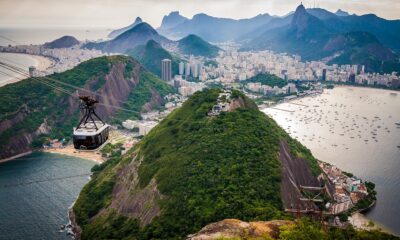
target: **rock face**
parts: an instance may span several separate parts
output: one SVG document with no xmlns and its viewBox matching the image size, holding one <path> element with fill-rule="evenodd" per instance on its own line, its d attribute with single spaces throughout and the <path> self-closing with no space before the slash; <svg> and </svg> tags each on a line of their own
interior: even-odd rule
<svg viewBox="0 0 400 240">
<path fill-rule="evenodd" d="M 71 47 L 80 43 L 75 37 L 71 36 L 64 36 L 51 42 L 45 43 L 44 46 L 46 48 L 54 49 L 55 48 L 67 48 Z"/>
<path fill-rule="evenodd" d="M 207 225 L 198 232 L 187 237 L 187 240 L 205 240 L 232 239 L 238 239 L 259 238 L 268 237 L 272 238 L 277 239 L 279 235 L 279 228 L 282 226 L 292 224 L 292 221 L 276 220 L 272 221 L 268 221 L 246 222 L 235 219 L 226 219 L 221 221 Z"/>
<path fill-rule="evenodd" d="M 180 15 L 179 11 L 173 11 L 168 15 L 163 17 L 162 23 L 160 27 L 160 30 L 167 30 L 176 26 L 183 23 L 188 20 L 187 18 Z"/>
<path fill-rule="evenodd" d="M 140 164 L 142 161 L 137 161 L 133 160 L 127 167 L 120 170 L 117 175 L 116 184 L 114 187 L 112 195 L 112 202 L 108 207 L 104 209 L 96 216 L 94 218 L 98 217 L 110 210 L 115 210 L 120 214 L 139 220 L 142 226 L 148 225 L 160 212 L 160 208 L 158 203 L 163 197 L 158 189 L 155 179 L 152 179 L 150 183 L 144 188 L 140 188 L 138 173 Z"/>
</svg>

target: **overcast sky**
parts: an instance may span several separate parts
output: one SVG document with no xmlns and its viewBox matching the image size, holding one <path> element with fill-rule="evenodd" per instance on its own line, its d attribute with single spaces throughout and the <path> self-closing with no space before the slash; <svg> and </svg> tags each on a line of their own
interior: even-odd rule
<svg viewBox="0 0 400 240">
<path fill-rule="evenodd" d="M 138 16 L 155 27 L 160 25 L 163 16 L 174 10 L 180 11 L 181 15 L 191 18 L 195 14 L 202 12 L 213 16 L 235 18 L 235 19 L 252 17 L 261 13 L 267 13 L 282 16 L 295 9 L 301 2 L 297 0 L 266 0 L 0 0 L 0 27 L 26 27 L 30 28 L 39 27 L 79 27 L 88 28 L 92 27 L 111 28 L 121 27 L 130 24 Z M 381 17 L 389 19 L 400 19 L 400 0 L 315 0 L 315 4 L 322 8 L 335 12 L 338 8 L 353 13 L 360 14 L 373 13 Z M 304 0 L 303 3 L 307 8 L 314 6 L 314 0 Z"/>
</svg>

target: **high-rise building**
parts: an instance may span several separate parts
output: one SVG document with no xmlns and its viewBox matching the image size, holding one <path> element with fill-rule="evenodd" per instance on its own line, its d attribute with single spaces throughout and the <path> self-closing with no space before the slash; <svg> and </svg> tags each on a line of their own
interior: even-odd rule
<svg viewBox="0 0 400 240">
<path fill-rule="evenodd" d="M 198 77 L 198 65 L 196 63 L 192 63 L 191 66 L 191 72 L 193 77 L 196 78 Z"/>
<path fill-rule="evenodd" d="M 162 60 L 162 80 L 167 81 L 167 82 L 171 81 L 172 77 L 171 70 L 171 60 L 169 59 L 166 59 Z"/>
<path fill-rule="evenodd" d="M 327 69 L 323 69 L 322 72 L 322 76 L 321 80 L 324 81 L 326 81 L 326 77 Z"/>
<path fill-rule="evenodd" d="M 190 74 L 190 64 L 188 63 L 186 63 L 185 68 L 185 76 L 189 76 Z"/>
<path fill-rule="evenodd" d="M 184 64 L 185 63 L 181 62 L 179 64 L 179 75 L 183 75 L 184 73 Z"/>
<path fill-rule="evenodd" d="M 355 73 L 351 72 L 350 76 L 349 74 L 349 79 L 348 79 L 350 83 L 355 83 L 356 76 Z"/>
</svg>

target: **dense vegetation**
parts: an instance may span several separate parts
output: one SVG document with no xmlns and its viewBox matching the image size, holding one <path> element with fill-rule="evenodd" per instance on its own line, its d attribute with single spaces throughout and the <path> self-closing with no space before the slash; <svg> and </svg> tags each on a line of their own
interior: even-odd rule
<svg viewBox="0 0 400 240">
<path fill-rule="evenodd" d="M 174 92 L 174 89 L 169 85 L 162 81 L 154 75 L 148 72 L 144 72 L 139 75 L 141 80 L 135 88 L 135 91 L 132 91 L 123 107 L 135 112 L 120 111 L 116 116 L 115 120 L 119 123 L 125 119 L 140 119 L 140 113 L 142 110 L 143 105 L 150 101 L 153 91 L 160 95 L 161 99 L 168 94 Z M 161 104 L 156 104 L 151 107 L 155 109 L 161 108 Z"/>
<path fill-rule="evenodd" d="M 272 87 L 276 86 L 280 88 L 287 85 L 287 81 L 272 74 L 266 73 L 260 73 L 255 76 L 248 79 L 245 81 L 248 82 L 260 83 L 263 85 L 267 85 L 271 87 Z"/>
<path fill-rule="evenodd" d="M 263 114 L 252 101 L 235 90 L 231 96 L 241 102 L 242 107 L 230 112 L 225 112 L 215 117 L 208 117 L 207 113 L 216 102 L 220 90 L 213 89 L 197 93 L 184 103 L 182 107 L 172 113 L 155 128 L 128 154 L 101 167 L 102 171 L 96 171 L 91 182 L 84 188 L 74 208 L 78 222 L 83 229 L 82 239 L 106 239 L 123 237 L 134 239 L 183 239 L 187 234 L 196 232 L 206 224 L 227 218 L 238 218 L 244 220 L 264 220 L 288 218 L 283 212 L 280 194 L 281 167 L 278 159 L 279 143 L 281 139 L 287 140 L 292 152 L 299 156 L 309 158 L 313 172 L 318 173 L 316 162 L 309 151 L 299 143 L 291 139 L 274 121 Z M 140 155 L 136 159 L 144 159 L 139 169 L 139 188 L 147 187 L 151 179 L 155 179 L 159 190 L 164 197 L 159 203 L 163 213 L 146 226 L 141 228 L 139 222 L 121 215 L 115 210 L 106 208 L 111 202 L 112 186 L 118 179 L 117 172 L 124 168 L 136 154 Z M 90 220 L 99 210 L 103 209 L 101 214 Z"/>
<path fill-rule="evenodd" d="M 214 57 L 218 55 L 218 51 L 220 50 L 218 47 L 211 44 L 194 34 L 191 34 L 178 41 L 178 47 L 180 51 L 184 54 L 191 55 L 209 57 Z"/>
<path fill-rule="evenodd" d="M 172 54 L 166 50 L 158 43 L 153 40 L 149 40 L 145 45 L 140 45 L 129 51 L 128 54 L 136 59 L 148 70 L 157 76 L 161 77 L 161 61 L 164 59 L 169 59 L 173 62 L 171 64 L 172 72 L 172 76 L 178 74 L 179 66 L 179 62 L 182 61 L 180 58 Z"/>
</svg>

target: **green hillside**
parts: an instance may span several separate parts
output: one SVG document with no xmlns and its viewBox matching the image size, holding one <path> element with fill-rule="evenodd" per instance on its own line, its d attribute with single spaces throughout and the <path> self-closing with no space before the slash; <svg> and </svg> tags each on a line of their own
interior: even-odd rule
<svg viewBox="0 0 400 240">
<path fill-rule="evenodd" d="M 161 61 L 164 59 L 170 59 L 172 62 L 171 66 L 172 70 L 172 76 L 178 74 L 179 68 L 179 62 L 182 61 L 178 56 L 173 55 L 166 50 L 158 43 L 153 40 L 149 40 L 145 45 L 140 45 L 129 51 L 128 54 L 136 59 L 148 70 L 157 76 L 161 77 Z"/>
<path fill-rule="evenodd" d="M 182 107 L 172 113 L 147 135 L 134 150 L 122 157 L 115 156 L 112 160 L 101 165 L 101 171 L 96 170 L 90 183 L 84 187 L 74 207 L 77 221 L 83 230 L 82 239 L 105 239 L 127 237 L 135 239 L 181 239 L 190 233 L 194 233 L 207 224 L 226 218 L 237 218 L 245 220 L 264 220 L 285 218 L 280 197 L 280 188 L 281 170 L 278 155 L 280 139 L 288 141 L 292 151 L 295 155 L 306 157 L 315 173 L 319 172 L 316 161 L 311 155 L 309 151 L 296 141 L 291 139 L 274 121 L 263 114 L 252 101 L 235 91 L 231 97 L 241 106 L 235 110 L 223 113 L 215 117 L 208 117 L 207 113 L 216 102 L 220 90 L 207 90 L 197 93 L 184 103 Z M 131 218 L 119 212 L 113 205 L 120 200 L 113 197 L 112 190 L 123 186 L 131 188 L 129 196 L 134 197 L 155 184 L 162 197 L 156 201 L 147 201 L 145 209 L 152 209 L 157 204 L 160 208 L 160 214 L 144 227 L 141 227 L 141 218 Z M 140 164 L 138 171 L 138 182 L 127 180 L 136 178 L 137 174 L 121 176 L 121 172 L 131 172 L 134 164 Z"/>
<path fill-rule="evenodd" d="M 46 137 L 70 139 L 73 127 L 79 122 L 79 110 L 78 105 L 79 101 L 64 93 L 58 91 L 31 78 L 29 78 L 0 88 L 0 124 L 1 128 L 0 135 L 0 144 L 1 150 L 0 157 L 7 157 L 29 150 L 33 147 L 40 146 Z M 152 92 L 156 92 L 163 96 L 172 91 L 172 88 L 148 72 L 135 60 L 129 57 L 122 56 L 99 57 L 87 61 L 70 70 L 49 76 L 51 78 L 79 87 L 85 87 L 102 95 L 129 102 L 129 107 L 138 111 L 151 98 Z M 121 114 L 117 109 L 112 116 L 103 114 L 101 117 L 106 120 L 111 118 L 115 115 Z M 73 93 L 74 89 L 52 82 Z M 114 81 L 114 84 L 107 84 L 106 75 L 110 75 L 110 81 Z M 46 78 L 38 78 L 44 81 L 52 81 Z M 118 101 L 119 107 L 126 107 Z M 134 81 L 139 81 L 136 89 Z M 141 101 L 133 101 L 140 96 Z M 108 113 L 111 109 L 106 109 L 103 113 Z M 118 98 L 126 95 L 127 99 Z M 126 89 L 118 87 L 124 85 Z M 100 113 L 103 108 L 99 106 Z M 136 116 L 139 114 L 130 114 Z"/>
<path fill-rule="evenodd" d="M 246 80 L 246 82 L 250 82 L 257 83 L 258 82 L 262 84 L 263 85 L 267 85 L 271 87 L 278 86 L 276 87 L 282 88 L 282 87 L 287 85 L 288 82 L 285 80 L 281 78 L 271 74 L 267 73 L 260 73 L 255 76 L 250 78 Z"/>
<path fill-rule="evenodd" d="M 178 41 L 178 47 L 180 51 L 184 54 L 191 55 L 209 57 L 214 57 L 218 55 L 218 51 L 221 49 L 209 43 L 196 35 L 192 34 L 191 34 L 186 37 Z"/>
</svg>

